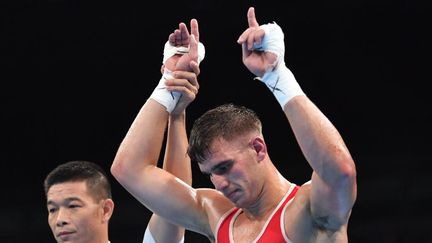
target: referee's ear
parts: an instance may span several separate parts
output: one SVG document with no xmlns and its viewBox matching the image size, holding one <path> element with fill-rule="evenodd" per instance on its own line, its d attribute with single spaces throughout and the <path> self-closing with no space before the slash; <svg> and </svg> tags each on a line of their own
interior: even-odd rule
<svg viewBox="0 0 432 243">
<path fill-rule="evenodd" d="M 114 207 L 114 203 L 112 199 L 104 199 L 102 203 L 103 214 L 103 218 L 102 218 L 104 222 L 108 222 L 110 219 L 113 213 Z"/>
</svg>

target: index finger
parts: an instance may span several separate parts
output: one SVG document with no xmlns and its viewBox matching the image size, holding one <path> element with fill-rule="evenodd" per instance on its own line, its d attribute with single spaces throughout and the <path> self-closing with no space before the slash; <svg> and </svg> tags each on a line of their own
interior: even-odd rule
<svg viewBox="0 0 432 243">
<path fill-rule="evenodd" d="M 191 34 L 195 36 L 196 41 L 199 42 L 199 32 L 198 21 L 196 19 L 192 19 L 190 23 L 191 27 Z"/>
<path fill-rule="evenodd" d="M 255 14 L 254 7 L 250 7 L 248 10 L 247 15 L 249 27 L 258 27 L 259 25 L 256 19 Z"/>
</svg>

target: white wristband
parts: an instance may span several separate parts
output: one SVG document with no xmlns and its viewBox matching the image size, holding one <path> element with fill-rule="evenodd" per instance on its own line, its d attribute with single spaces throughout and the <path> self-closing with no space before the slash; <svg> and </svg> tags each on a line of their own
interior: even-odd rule
<svg viewBox="0 0 432 243">
<path fill-rule="evenodd" d="M 283 109 L 286 103 L 296 96 L 304 95 L 304 93 L 291 71 L 287 68 L 283 62 L 272 71 L 269 71 L 264 74 L 262 78 L 255 78 L 261 81 L 266 84 L 266 85 L 273 94 Z"/>
<path fill-rule="evenodd" d="M 150 96 L 150 98 L 156 101 L 165 107 L 168 113 L 171 113 L 174 109 L 182 93 L 178 92 L 171 92 L 166 89 L 165 80 L 168 79 L 173 79 L 172 72 L 165 68 L 164 73 L 158 84 Z"/>
</svg>

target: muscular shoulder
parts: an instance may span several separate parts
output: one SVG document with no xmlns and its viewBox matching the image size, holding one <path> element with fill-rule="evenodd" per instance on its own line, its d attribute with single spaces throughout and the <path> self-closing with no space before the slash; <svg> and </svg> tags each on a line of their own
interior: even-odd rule
<svg viewBox="0 0 432 243">
<path fill-rule="evenodd" d="M 215 229 L 220 218 L 228 211 L 234 207 L 234 204 L 221 193 L 219 191 L 212 189 L 197 189 L 197 197 L 201 204 L 203 209 L 205 210 L 208 217 L 208 221 L 213 233 L 214 233 Z"/>
</svg>

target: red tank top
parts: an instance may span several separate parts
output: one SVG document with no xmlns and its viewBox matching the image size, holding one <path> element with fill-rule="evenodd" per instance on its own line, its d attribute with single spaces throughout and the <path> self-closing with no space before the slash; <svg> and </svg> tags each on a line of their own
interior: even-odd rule
<svg viewBox="0 0 432 243">
<path fill-rule="evenodd" d="M 283 221 L 281 218 L 282 213 L 285 207 L 294 197 L 299 188 L 300 187 L 296 185 L 292 185 L 284 197 L 275 209 L 269 219 L 266 223 L 258 236 L 254 241 L 258 243 L 268 243 L 291 242 L 285 234 L 283 225 Z M 233 243 L 232 229 L 235 218 L 239 215 L 242 210 L 235 207 L 226 213 L 221 219 L 218 226 L 217 231 L 216 243 Z"/>
</svg>

